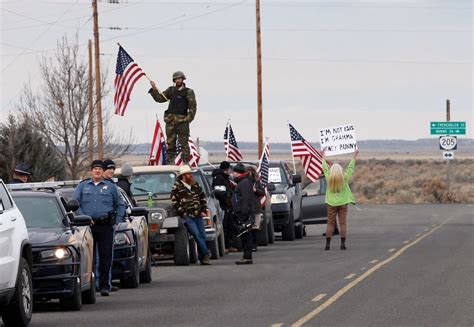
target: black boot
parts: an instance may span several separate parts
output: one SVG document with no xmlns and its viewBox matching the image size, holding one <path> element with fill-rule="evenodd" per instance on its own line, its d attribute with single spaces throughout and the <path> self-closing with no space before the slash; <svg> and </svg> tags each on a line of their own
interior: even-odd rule
<svg viewBox="0 0 474 327">
<path fill-rule="evenodd" d="M 326 237 L 326 243 L 325 250 L 330 250 L 330 245 L 331 237 Z"/>
<path fill-rule="evenodd" d="M 346 237 L 341 237 L 341 250 L 347 250 L 346 245 L 345 247 L 345 243 Z"/>
</svg>

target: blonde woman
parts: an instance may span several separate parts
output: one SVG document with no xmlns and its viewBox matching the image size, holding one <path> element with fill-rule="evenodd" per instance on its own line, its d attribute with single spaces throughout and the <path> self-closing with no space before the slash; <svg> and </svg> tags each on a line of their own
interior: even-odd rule
<svg viewBox="0 0 474 327">
<path fill-rule="evenodd" d="M 336 222 L 336 217 L 338 218 L 340 227 L 341 245 L 341 250 L 345 250 L 347 249 L 345 244 L 347 228 L 346 224 L 347 216 L 348 204 L 355 204 L 355 200 L 349 186 L 349 182 L 353 174 L 357 156 L 359 152 L 357 149 L 354 153 L 353 158 L 344 170 L 339 164 L 335 163 L 329 166 L 325 158 L 324 150 L 322 153 L 323 161 L 323 170 L 327 183 L 327 187 L 325 199 L 328 214 L 326 236 L 326 245 L 325 250 L 330 250 L 330 244 Z"/>
</svg>

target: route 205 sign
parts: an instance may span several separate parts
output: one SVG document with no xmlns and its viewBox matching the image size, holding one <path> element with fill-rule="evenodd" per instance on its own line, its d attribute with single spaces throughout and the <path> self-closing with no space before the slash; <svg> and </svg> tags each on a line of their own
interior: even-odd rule
<svg viewBox="0 0 474 327">
<path fill-rule="evenodd" d="M 439 137 L 439 141 L 440 149 L 445 151 L 456 150 L 457 148 L 457 137 L 455 136 L 451 136 L 445 135 L 447 136 L 441 136 Z"/>
</svg>

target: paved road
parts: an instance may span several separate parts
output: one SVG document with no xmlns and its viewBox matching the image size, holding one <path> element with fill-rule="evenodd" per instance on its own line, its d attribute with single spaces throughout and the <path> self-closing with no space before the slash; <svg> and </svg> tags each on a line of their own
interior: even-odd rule
<svg viewBox="0 0 474 327">
<path fill-rule="evenodd" d="M 234 266 L 238 254 L 229 255 L 207 267 L 198 266 L 176 267 L 163 263 L 153 271 L 154 282 L 134 290 L 121 290 L 108 298 L 98 298 L 97 304 L 83 307 L 82 312 L 60 312 L 57 304 L 52 303 L 42 307 L 34 314 L 32 326 L 266 326 L 298 326 L 304 323 L 304 326 L 474 326 L 474 241 L 473 216 L 474 208 L 466 205 L 426 205 L 414 206 L 364 206 L 350 209 L 349 222 L 348 251 L 339 251 L 337 238 L 331 251 L 324 251 L 323 226 L 310 226 L 306 239 L 293 242 L 278 241 L 275 245 L 259 249 L 253 266 Z"/>
</svg>

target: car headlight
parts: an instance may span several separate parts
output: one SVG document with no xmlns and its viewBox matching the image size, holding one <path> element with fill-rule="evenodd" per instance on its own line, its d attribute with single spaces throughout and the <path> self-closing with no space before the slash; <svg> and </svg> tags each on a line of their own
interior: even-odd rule
<svg viewBox="0 0 474 327">
<path fill-rule="evenodd" d="M 131 244 L 130 238 L 129 238 L 127 234 L 123 232 L 118 232 L 120 233 L 116 233 L 114 239 L 114 244 L 118 245 Z"/>
<path fill-rule="evenodd" d="M 153 212 L 150 217 L 152 221 L 162 221 L 164 218 L 163 213 L 159 212 Z"/>
<path fill-rule="evenodd" d="M 288 198 L 286 194 L 273 194 L 271 197 L 271 203 L 274 204 L 288 203 Z"/>
<path fill-rule="evenodd" d="M 57 249 L 41 251 L 41 259 L 40 259 L 42 262 L 47 261 L 62 260 L 71 257 L 71 255 L 70 251 L 66 248 L 57 248 Z"/>
</svg>

